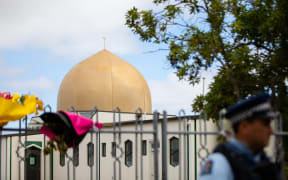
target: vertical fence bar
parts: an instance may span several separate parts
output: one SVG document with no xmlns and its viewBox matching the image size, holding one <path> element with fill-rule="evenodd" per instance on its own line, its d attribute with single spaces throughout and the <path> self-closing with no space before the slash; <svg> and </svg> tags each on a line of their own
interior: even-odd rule
<svg viewBox="0 0 288 180">
<path fill-rule="evenodd" d="M 188 121 L 191 119 L 188 119 L 187 132 L 187 138 L 186 136 L 187 144 L 187 180 L 191 179 L 190 178 L 190 145 L 189 141 L 190 141 L 189 133 L 190 129 L 191 121 Z"/>
<path fill-rule="evenodd" d="M 73 180 L 76 180 L 76 168 L 74 162 L 72 162 L 72 166 L 73 166 Z M 78 156 L 79 156 L 79 149 L 78 149 Z M 73 161 L 75 160 L 74 157 L 73 157 Z M 76 148 L 75 146 L 74 148 Z M 73 152 L 73 153 L 75 153 Z M 74 156 L 74 155 L 73 156 Z M 79 158 L 79 157 L 78 157 Z M 78 159 L 79 160 L 79 159 Z"/>
<path fill-rule="evenodd" d="M 284 155 L 282 149 L 283 146 L 282 141 L 282 136 L 275 136 L 275 146 L 274 144 L 275 148 L 274 151 L 275 161 L 279 163 L 282 161 Z M 279 112 L 277 113 L 277 117 L 274 121 L 275 125 L 275 131 L 278 132 L 282 132 L 283 128 L 282 126 L 283 122 L 282 124 L 282 118 Z"/>
<path fill-rule="evenodd" d="M 5 153 L 6 151 L 5 160 L 6 162 L 5 165 L 6 163 L 5 168 L 5 180 L 7 180 L 8 168 L 8 136 L 6 136 L 6 149 Z"/>
<path fill-rule="evenodd" d="M 144 154 L 143 150 L 144 152 L 143 147 L 143 117 L 141 114 L 142 118 L 141 120 L 140 123 L 141 121 L 140 127 L 141 135 L 140 133 L 141 145 L 141 157 L 140 162 L 141 160 L 140 164 L 140 166 L 141 174 L 140 172 L 141 180 L 143 180 L 143 152 Z M 146 146 L 147 148 L 147 145 Z"/>
<path fill-rule="evenodd" d="M 28 124 L 28 118 L 26 115 L 24 121 L 25 119 L 25 133 L 24 148 L 24 152 L 28 151 L 27 152 L 28 155 L 30 153 L 28 149 L 26 151 L 27 136 L 27 134 L 28 130 L 27 132 Z M 24 180 L 27 180 L 27 176 L 26 171 L 27 173 L 26 157 L 26 153 L 24 153 Z"/>
<path fill-rule="evenodd" d="M 10 156 L 9 157 L 9 177 L 10 179 L 9 180 L 13 179 L 12 178 L 12 136 L 10 136 L 9 151 Z"/>
<path fill-rule="evenodd" d="M 137 134 L 138 129 L 138 125 L 140 116 L 138 116 L 138 110 L 137 108 L 135 115 L 136 113 L 135 128 L 136 131 L 135 136 L 135 180 L 138 180 L 138 132 Z M 142 141 L 140 146 L 142 147 Z M 141 116 L 141 113 L 140 114 Z"/>
<path fill-rule="evenodd" d="M 100 164 L 100 160 L 99 162 L 100 158 L 100 153 L 99 155 L 98 151 L 100 152 L 99 148 L 101 147 L 99 146 L 100 140 L 100 136 L 99 138 L 100 133 L 98 129 L 96 132 L 96 153 L 95 151 L 96 155 L 96 180 L 99 180 L 100 179 L 99 175 L 100 175 L 99 170 Z M 96 113 L 96 120 L 97 124 L 99 122 L 98 115 L 98 109 L 96 108 L 94 108 Z"/>
<path fill-rule="evenodd" d="M 194 163 L 194 168 L 195 166 L 194 173 L 194 179 L 197 180 L 197 136 L 198 135 L 194 134 L 194 160 L 195 158 Z M 197 123 L 195 118 L 194 120 L 194 129 L 195 133 L 197 129 Z"/>
<path fill-rule="evenodd" d="M 50 161 L 49 164 L 49 171 L 50 169 L 49 174 L 50 180 L 53 180 L 53 148 L 49 156 L 50 157 L 49 160 Z M 44 156 L 44 180 L 46 180 L 46 162 L 47 158 L 45 154 Z M 52 109 L 50 105 L 49 104 L 44 107 L 44 111 L 45 113 L 48 112 L 52 112 Z M 44 135 L 43 134 L 44 138 L 44 150 L 46 147 L 46 136 Z"/>
<path fill-rule="evenodd" d="M 116 123 L 115 116 L 115 112 L 113 112 L 113 143 L 116 143 Z M 114 159 L 113 166 L 113 178 L 111 179 L 116 180 L 116 162 Z M 114 152 L 114 148 L 112 145 L 112 150 L 111 154 L 113 158 L 113 152 L 114 154 L 113 150 Z M 116 157 L 116 149 L 115 152 L 114 156 Z"/>
<path fill-rule="evenodd" d="M 90 166 L 90 180 L 93 180 L 93 165 L 94 165 L 94 162 L 93 165 Z M 93 132 L 90 132 L 90 142 L 93 143 Z M 94 146 L 93 146 L 94 149 Z M 88 154 L 88 155 L 90 155 Z M 95 159 L 93 158 L 93 159 Z M 88 150 L 89 151 L 89 150 Z M 89 152 L 88 152 L 89 153 Z"/>
<path fill-rule="evenodd" d="M 180 133 L 178 134 L 179 144 L 178 143 L 179 151 L 179 158 L 178 167 L 179 171 L 178 176 L 178 180 L 181 180 L 182 179 L 181 174 L 182 176 L 182 136 Z M 181 125 L 182 121 L 181 123 L 181 119 L 182 118 L 178 117 L 178 132 L 182 132 L 181 131 Z"/>
<path fill-rule="evenodd" d="M 203 133 L 205 134 L 201 134 L 199 135 L 200 141 L 200 149 L 198 151 L 198 155 L 202 163 L 204 161 L 207 156 L 208 156 L 209 152 L 207 148 L 207 133 Z M 205 112 L 201 112 L 202 118 L 200 118 L 199 127 L 200 132 L 207 132 L 207 114 Z M 203 151 L 204 155 L 202 153 Z M 201 127 L 204 126 L 203 128 Z M 204 131 L 203 129 L 204 127 Z"/>
<path fill-rule="evenodd" d="M 46 155 L 44 155 L 44 180 L 46 180 Z M 44 150 L 46 146 L 46 137 L 47 136 L 43 135 L 44 139 Z M 40 165 L 40 167 L 41 167 L 41 166 Z M 40 171 L 41 171 L 41 170 L 40 169 Z"/>
<path fill-rule="evenodd" d="M 141 111 L 140 117 L 141 115 L 140 124 L 140 144 L 141 142 L 140 147 L 141 150 L 140 153 L 141 151 L 140 155 L 141 159 L 140 157 L 140 179 L 143 180 L 143 116 L 141 108 L 139 108 L 140 113 Z M 137 115 L 137 110 L 136 113 Z"/>
<path fill-rule="evenodd" d="M 118 159 L 117 160 L 119 167 L 119 180 L 123 179 L 122 178 L 121 171 L 122 173 L 121 168 L 121 163 L 120 159 L 123 155 L 123 151 L 121 147 L 121 119 L 120 108 L 118 108 L 118 128 L 119 132 L 118 137 L 118 145 L 116 142 L 116 148 L 118 148 L 119 149 L 121 153 L 120 154 L 118 158 L 118 156 L 114 156 Z"/>
<path fill-rule="evenodd" d="M 54 156 L 53 155 L 53 151 L 52 149 L 50 156 L 50 180 L 53 180 L 54 173 L 53 170 L 53 162 L 54 164 L 53 160 Z"/>
<path fill-rule="evenodd" d="M 20 158 L 18 162 L 18 171 L 19 175 L 18 173 L 19 180 L 21 180 L 21 160 L 19 152 L 20 148 L 19 145 L 23 144 L 21 142 L 21 120 L 19 120 L 19 130 L 18 134 L 19 132 L 18 137 L 18 142 L 19 144 L 17 148 L 18 154 L 17 156 Z"/>
<path fill-rule="evenodd" d="M 181 159 L 179 159 L 179 167 L 183 165 L 183 166 L 184 166 L 183 170 L 184 176 L 183 174 L 184 180 L 187 180 L 187 172 L 186 174 L 187 168 L 187 161 L 186 163 L 187 157 L 186 158 L 187 152 L 187 146 L 186 142 L 187 143 L 186 139 L 187 135 L 187 118 L 185 118 L 185 114 L 186 115 L 184 110 L 182 108 L 179 112 L 180 121 L 183 121 L 183 131 L 185 132 L 183 136 L 183 142 L 182 140 L 182 136 L 179 137 L 179 150 L 181 153 L 183 152 L 183 163 L 182 165 Z M 182 141 L 183 143 L 183 148 L 184 150 L 185 151 L 181 151 L 182 147 Z M 182 158 L 182 156 L 179 152 L 179 158 L 181 158 Z M 181 132 L 181 128 L 179 127 L 179 132 Z M 179 123 L 179 125 L 180 127 L 181 123 Z M 184 116 L 184 118 L 181 117 Z M 182 171 L 179 172 L 182 173 Z M 181 180 L 181 175 L 180 178 Z M 180 140 L 181 138 L 181 142 Z"/>
<path fill-rule="evenodd" d="M 96 179 L 97 180 L 99 179 L 99 170 L 98 166 L 99 164 L 98 160 L 99 156 L 98 151 L 99 147 L 98 143 L 99 139 L 99 132 L 98 127 L 97 129 L 94 125 L 93 127 L 93 131 L 91 133 L 91 143 L 93 143 L 93 132 L 97 133 L 96 134 L 95 149 L 96 149 L 95 153 L 96 161 L 91 167 L 90 165 L 90 179 L 92 180 L 93 178 L 93 167 L 95 163 L 96 171 L 96 175 L 95 173 Z M 93 118 L 96 114 L 96 120 L 97 124 L 99 122 L 98 117 L 98 108 L 96 106 L 92 109 L 92 113 L 90 117 L 90 118 L 93 122 Z M 94 146 L 93 147 L 94 149 Z"/>
<path fill-rule="evenodd" d="M 0 127 L 0 180 L 1 180 L 2 176 L 2 171 L 1 173 L 2 169 L 2 127 Z"/>
<path fill-rule="evenodd" d="M 75 175 L 73 171 L 74 171 L 74 170 L 73 155 L 71 158 L 68 153 L 69 152 L 66 152 L 66 156 L 68 160 L 67 161 L 67 179 L 70 180 L 70 164 L 72 161 L 73 170 L 72 168 L 73 180 L 75 177 Z"/>
<path fill-rule="evenodd" d="M 136 129 L 135 138 L 135 180 L 138 180 L 138 132 L 137 134 L 138 126 L 138 118 L 136 118 L 135 125 L 135 131 Z"/>
<path fill-rule="evenodd" d="M 163 118 L 161 123 L 162 135 L 161 134 L 162 140 L 162 180 L 167 180 L 168 176 L 167 177 L 168 170 L 167 153 L 167 113 L 165 110 L 163 113 Z"/>
<path fill-rule="evenodd" d="M 70 180 L 70 160 L 68 156 L 68 154 L 65 155 L 68 157 L 67 164 L 67 180 Z"/>
<path fill-rule="evenodd" d="M 153 137 L 154 153 L 154 180 L 158 180 L 159 179 L 158 174 L 158 123 L 159 115 L 157 111 L 155 111 L 153 117 L 154 115 L 153 120 Z"/>
<path fill-rule="evenodd" d="M 98 172 L 98 176 L 96 177 L 100 177 L 99 178 L 95 180 L 100 180 L 101 178 L 100 179 L 101 175 L 101 171 L 100 167 L 101 169 L 100 162 L 100 152 L 99 150 L 98 155 L 99 159 L 98 157 L 98 163 L 96 167 L 98 167 L 99 164 Z M 98 147 L 100 147 L 101 138 L 101 134 L 99 133 L 98 143 Z"/>
<path fill-rule="evenodd" d="M 118 179 L 117 178 L 116 173 L 116 163 L 118 163 L 118 167 L 119 167 L 118 171 L 119 176 L 119 180 L 121 180 L 121 163 L 120 159 L 123 155 L 123 151 L 121 147 L 121 122 L 120 109 L 121 108 L 117 107 L 113 110 L 113 141 L 114 141 L 116 145 L 115 154 L 115 161 L 113 163 L 113 172 L 114 180 Z M 115 117 L 116 111 L 118 114 L 118 131 L 119 129 L 118 138 L 118 143 L 116 143 L 116 115 Z M 117 153 L 117 149 L 121 150 L 120 151 L 120 155 L 118 158 L 116 151 Z"/>
<path fill-rule="evenodd" d="M 187 140 L 186 142 L 187 136 L 187 120 L 185 117 L 183 125 L 183 129 L 185 133 L 183 137 L 183 141 L 184 147 L 183 146 L 184 150 L 184 156 L 183 160 L 184 168 L 184 180 L 187 180 Z"/>
<path fill-rule="evenodd" d="M 280 164 L 281 168 L 280 172 L 283 180 L 286 180 L 285 167 L 285 159 L 284 161 L 285 154 L 285 150 L 283 150 L 283 141 L 282 136 L 275 136 L 275 142 L 274 147 L 275 145 L 274 152 L 275 162 L 278 164 Z M 283 126 L 282 117 L 280 113 L 281 112 L 277 112 L 277 116 L 274 123 L 275 123 L 275 131 L 278 132 L 283 132 Z"/>
<path fill-rule="evenodd" d="M 67 152 L 66 154 L 68 158 L 68 164 L 67 162 L 68 166 L 67 167 L 70 172 L 70 170 L 69 164 L 72 160 L 72 168 L 73 180 L 75 180 L 76 176 L 76 171 L 74 163 L 74 148 L 76 147 L 73 147 L 72 157 L 69 157 Z M 73 113 L 77 114 L 77 112 L 75 108 L 73 107 L 75 106 L 69 106 L 67 109 L 67 111 L 73 112 Z M 70 178 L 70 173 L 69 176 L 68 178 Z M 78 152 L 79 154 L 79 151 Z"/>
<path fill-rule="evenodd" d="M 96 131 L 96 129 L 93 125 L 92 131 L 90 133 L 90 142 L 93 143 L 93 132 L 96 132 L 96 152 L 95 150 L 96 154 L 96 179 L 98 179 L 98 165 L 97 167 L 98 161 L 97 163 L 98 157 L 97 158 L 98 154 L 98 144 L 97 139 L 98 131 Z M 98 122 L 98 110 L 96 106 L 92 109 L 92 113 L 90 117 L 90 118 L 93 122 L 93 116 L 96 115 L 97 117 L 96 122 Z M 93 167 L 95 163 L 94 162 L 94 156 L 93 158 L 93 163 L 91 166 L 89 163 L 90 169 L 90 179 L 92 180 L 93 178 Z M 94 149 L 94 146 L 93 147 Z"/>
</svg>

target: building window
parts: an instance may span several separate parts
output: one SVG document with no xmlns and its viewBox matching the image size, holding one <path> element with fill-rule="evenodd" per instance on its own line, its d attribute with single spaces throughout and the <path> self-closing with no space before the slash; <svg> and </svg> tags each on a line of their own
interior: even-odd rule
<svg viewBox="0 0 288 180">
<path fill-rule="evenodd" d="M 173 166 L 177 166 L 179 163 L 179 139 L 175 137 L 171 137 L 169 141 L 170 141 L 170 164 Z"/>
<path fill-rule="evenodd" d="M 64 152 L 60 152 L 60 166 L 63 166 L 61 167 L 65 166 L 65 153 Z"/>
<path fill-rule="evenodd" d="M 94 164 L 94 144 L 90 142 L 90 143 L 87 144 L 87 153 L 88 157 L 87 158 L 87 162 L 88 166 L 92 167 Z"/>
<path fill-rule="evenodd" d="M 38 166 L 37 165 L 37 160 L 38 162 L 37 157 L 35 154 L 29 154 L 26 160 L 26 164 L 27 164 L 32 167 Z"/>
<path fill-rule="evenodd" d="M 102 157 L 106 157 L 106 143 L 102 143 Z"/>
<path fill-rule="evenodd" d="M 146 140 L 142 140 L 142 155 L 147 155 L 147 141 Z"/>
<path fill-rule="evenodd" d="M 76 168 L 79 164 L 79 146 L 77 146 L 73 148 L 73 164 Z"/>
<path fill-rule="evenodd" d="M 111 153 L 112 157 L 116 157 L 116 142 L 112 142 L 112 148 L 110 149 L 112 149 Z"/>
<path fill-rule="evenodd" d="M 132 141 L 128 140 L 126 141 L 125 142 L 125 165 L 129 167 L 132 166 Z"/>
</svg>

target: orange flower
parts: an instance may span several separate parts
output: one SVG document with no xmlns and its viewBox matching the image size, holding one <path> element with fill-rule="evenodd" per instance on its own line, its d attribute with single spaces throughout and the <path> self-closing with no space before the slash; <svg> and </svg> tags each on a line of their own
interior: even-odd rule
<svg viewBox="0 0 288 180">
<path fill-rule="evenodd" d="M 43 105 L 44 107 L 42 100 L 41 100 L 36 97 L 36 110 L 35 114 L 38 115 L 38 110 L 43 111 L 44 111 Z"/>
</svg>

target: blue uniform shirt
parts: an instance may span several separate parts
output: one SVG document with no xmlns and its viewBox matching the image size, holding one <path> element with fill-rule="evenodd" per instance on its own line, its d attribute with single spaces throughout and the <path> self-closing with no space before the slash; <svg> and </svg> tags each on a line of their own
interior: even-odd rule
<svg viewBox="0 0 288 180">
<path fill-rule="evenodd" d="M 200 175 L 199 180 L 233 180 L 234 178 L 232 169 L 228 161 L 224 155 L 220 153 L 214 153 L 208 156 L 208 157 L 201 166 Z M 228 143 L 235 147 L 235 152 L 245 155 L 248 159 L 250 159 L 253 164 L 255 163 L 259 160 L 259 156 L 253 156 L 253 154 L 247 146 L 241 142 L 236 139 L 232 138 L 231 138 Z"/>
</svg>

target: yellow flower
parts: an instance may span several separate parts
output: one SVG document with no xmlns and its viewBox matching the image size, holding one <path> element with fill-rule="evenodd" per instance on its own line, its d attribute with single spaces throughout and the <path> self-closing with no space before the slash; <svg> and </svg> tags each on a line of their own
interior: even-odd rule
<svg viewBox="0 0 288 180">
<path fill-rule="evenodd" d="M 12 101 L 15 102 L 19 102 L 19 100 L 21 97 L 19 94 L 15 93 L 12 98 Z"/>
<path fill-rule="evenodd" d="M 8 100 L 3 98 L 0 98 L 0 127 L 4 126 L 7 122 L 12 121 L 19 120 L 24 117 L 28 115 L 28 114 L 35 113 L 37 109 L 39 110 L 43 110 L 43 102 L 37 98 L 33 95 L 30 96 L 26 95 L 21 97 L 19 94 L 14 94 L 12 100 Z"/>
</svg>

